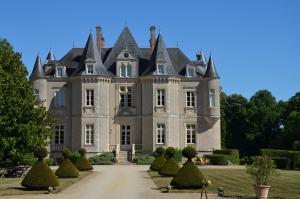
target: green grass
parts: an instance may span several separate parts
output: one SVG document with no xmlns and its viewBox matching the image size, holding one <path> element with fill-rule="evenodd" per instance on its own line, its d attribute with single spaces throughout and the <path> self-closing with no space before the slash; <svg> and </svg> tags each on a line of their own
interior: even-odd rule
<svg viewBox="0 0 300 199">
<path fill-rule="evenodd" d="M 23 178 L 1 178 L 0 181 L 0 196 L 9 195 L 15 195 L 34 194 L 44 194 L 49 192 L 45 190 L 39 190 L 33 191 L 35 190 L 29 190 L 21 186 L 21 181 L 22 183 Z M 55 193 L 59 192 L 66 188 L 82 179 L 94 171 L 83 171 L 78 173 L 80 173 L 80 176 L 77 178 L 59 178 L 59 182 L 60 184 L 56 189 L 54 192 Z"/>
<path fill-rule="evenodd" d="M 202 172 L 206 177 L 207 179 L 212 181 L 212 184 L 206 189 L 210 193 L 215 193 L 216 195 L 218 187 L 223 187 L 225 191 L 225 196 L 230 196 L 246 198 L 251 198 L 255 197 L 253 188 L 254 180 L 247 174 L 245 169 L 224 169 L 200 168 Z M 278 199 L 298 199 L 300 196 L 300 171 L 278 170 L 280 174 L 270 179 L 270 184 L 271 186 L 269 194 L 269 198 Z M 162 177 L 155 171 L 149 171 L 148 173 L 158 188 L 165 187 L 169 185 L 173 177 Z M 200 190 L 177 190 L 174 189 L 170 192 L 200 192 Z"/>
</svg>

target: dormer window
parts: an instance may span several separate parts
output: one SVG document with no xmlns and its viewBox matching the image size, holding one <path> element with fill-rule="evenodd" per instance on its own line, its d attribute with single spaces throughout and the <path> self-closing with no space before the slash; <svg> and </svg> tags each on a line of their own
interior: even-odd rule
<svg viewBox="0 0 300 199">
<path fill-rule="evenodd" d="M 86 74 L 94 74 L 94 65 L 92 64 L 87 64 L 86 67 Z"/>
<path fill-rule="evenodd" d="M 58 77 L 63 77 L 64 75 L 64 68 L 62 67 L 56 67 L 55 76 Z"/>
<path fill-rule="evenodd" d="M 124 64 L 126 63 L 122 63 L 120 67 L 120 77 L 131 77 L 132 75 L 132 65 L 130 63 Z"/>
<path fill-rule="evenodd" d="M 157 64 L 157 74 L 164 74 L 165 72 L 165 65 L 161 64 Z"/>
<path fill-rule="evenodd" d="M 193 67 L 187 67 L 186 70 L 186 77 L 194 77 L 195 73 L 195 68 Z"/>
</svg>

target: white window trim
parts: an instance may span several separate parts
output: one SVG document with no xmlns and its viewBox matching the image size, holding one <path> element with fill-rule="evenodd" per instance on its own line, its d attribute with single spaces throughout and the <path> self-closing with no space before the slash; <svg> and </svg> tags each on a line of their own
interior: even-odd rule
<svg viewBox="0 0 300 199">
<path fill-rule="evenodd" d="M 158 123 L 156 126 L 156 144 L 160 145 L 164 145 L 166 140 L 165 141 L 166 137 L 166 125 L 161 123 Z M 160 138 L 160 143 L 159 141 Z"/>
<path fill-rule="evenodd" d="M 186 77 L 189 77 L 190 78 L 195 76 L 195 68 L 193 67 L 186 67 Z M 189 75 L 188 70 L 191 69 L 193 70 L 193 72 L 192 76 Z"/>
<path fill-rule="evenodd" d="M 94 74 L 95 70 L 95 64 L 89 63 L 88 62 L 85 66 L 85 70 L 86 74 L 90 75 L 93 74 Z M 91 74 L 88 70 L 89 67 L 87 66 L 92 66 L 92 72 Z"/>
<path fill-rule="evenodd" d="M 186 123 L 185 126 L 185 139 L 186 145 L 196 145 L 197 143 L 197 132 L 196 134 L 197 130 L 197 125 L 194 123 Z M 194 128 L 195 142 L 193 142 L 195 143 L 191 142 L 193 140 L 192 137 L 191 138 L 190 136 L 190 141 L 189 143 L 188 140 L 188 126 L 193 126 Z M 192 134 L 190 135 L 192 136 Z"/>
<path fill-rule="evenodd" d="M 95 139 L 94 141 L 95 131 L 94 133 L 95 129 L 94 124 L 86 124 L 85 126 L 84 141 L 85 145 L 94 145 Z M 93 127 L 88 129 L 89 128 L 86 127 Z M 87 134 L 88 132 L 89 129 L 89 134 Z M 87 142 L 88 141 L 90 142 Z"/>
<path fill-rule="evenodd" d="M 133 76 L 133 63 L 127 62 L 121 62 L 119 69 L 119 76 L 124 78 L 128 78 Z M 124 74 L 126 75 L 122 75 L 122 67 L 124 64 L 124 71 L 125 69 Z M 131 67 L 131 71 L 130 71 L 131 73 L 129 74 L 129 67 Z"/>
<path fill-rule="evenodd" d="M 127 124 L 123 124 L 125 125 L 120 125 L 120 133 L 121 139 L 120 137 L 121 145 L 125 146 L 123 145 L 130 145 L 131 143 L 131 126 Z M 125 144 L 122 143 L 123 139 L 122 140 L 122 135 L 123 131 L 124 133 L 125 138 L 124 140 Z M 127 139 L 128 137 L 128 132 L 129 134 L 129 140 Z M 123 130 L 122 126 L 123 128 L 124 126 L 124 131 Z M 128 128 L 129 126 L 129 130 Z"/>
<path fill-rule="evenodd" d="M 216 90 L 214 89 L 209 89 L 208 93 L 209 101 L 209 107 L 212 107 L 210 108 L 215 107 L 216 107 Z M 213 97 L 212 100 L 213 98 L 213 102 L 212 104 L 211 97 Z M 212 91 L 214 92 L 211 92 Z"/>
<path fill-rule="evenodd" d="M 96 106 L 95 105 L 95 93 L 94 89 L 86 89 L 85 92 L 85 106 L 90 107 Z M 88 100 L 88 91 L 94 91 L 92 92 L 93 94 L 93 98 L 90 96 Z M 88 103 L 89 101 L 89 105 Z"/>
<path fill-rule="evenodd" d="M 156 74 L 161 75 L 165 74 L 165 64 L 159 63 L 157 64 L 156 65 Z M 159 70 L 159 66 L 163 66 L 163 72 L 162 74 Z"/>
<path fill-rule="evenodd" d="M 132 99 L 133 101 L 132 90 L 132 86 L 120 86 L 119 89 L 119 98 L 120 98 L 119 100 L 120 108 L 129 108 L 133 107 L 133 103 Z M 121 94 L 125 95 L 124 96 L 124 106 L 121 106 Z M 121 90 L 121 88 L 124 88 L 124 91 Z M 129 98 L 130 100 L 130 107 L 129 104 Z"/>
<path fill-rule="evenodd" d="M 61 66 L 56 66 L 55 69 L 55 77 L 60 78 L 60 77 L 64 77 L 65 75 L 65 67 Z M 60 75 L 58 75 L 58 69 L 61 69 L 62 74 Z"/>
<path fill-rule="evenodd" d="M 196 107 L 196 92 L 193 90 L 186 90 L 186 96 L 185 94 L 186 101 L 185 99 L 186 103 L 186 107 L 188 108 L 192 108 Z M 188 93 L 193 93 L 194 105 L 195 106 L 188 106 Z M 192 102 L 191 100 L 190 102 Z"/>
<path fill-rule="evenodd" d="M 166 93 L 165 89 L 157 89 L 156 92 L 156 106 L 160 107 L 164 107 L 166 102 Z M 159 96 L 159 91 L 163 91 L 160 93 L 163 94 Z M 161 104 L 158 104 L 158 101 L 160 101 Z M 160 100 L 158 100 L 159 98 Z"/>
</svg>

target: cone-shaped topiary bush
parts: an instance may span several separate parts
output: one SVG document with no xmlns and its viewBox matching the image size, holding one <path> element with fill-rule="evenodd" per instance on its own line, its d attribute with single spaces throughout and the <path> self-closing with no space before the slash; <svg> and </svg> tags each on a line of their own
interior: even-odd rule
<svg viewBox="0 0 300 199">
<path fill-rule="evenodd" d="M 94 169 L 93 168 L 93 167 L 86 157 L 85 158 L 86 150 L 83 148 L 82 147 L 79 151 L 80 155 L 81 155 L 80 157 L 75 164 L 76 168 L 81 171 L 90 170 Z"/>
<path fill-rule="evenodd" d="M 195 157 L 196 153 L 195 149 L 192 147 L 187 147 L 182 151 L 183 156 L 187 158 L 188 159 L 181 169 L 178 172 L 171 182 L 171 186 L 176 189 L 194 189 L 201 188 L 204 186 L 208 186 L 208 182 L 199 169 L 194 163 L 192 160 L 193 157 Z"/>
<path fill-rule="evenodd" d="M 161 169 L 160 168 L 159 174 L 165 176 L 175 176 L 180 168 L 177 162 L 174 157 L 176 151 L 175 150 L 173 147 L 168 147 L 166 150 L 165 154 L 167 158 L 167 160 Z"/>
<path fill-rule="evenodd" d="M 159 171 L 164 165 L 166 161 L 165 157 L 164 156 L 165 149 L 162 147 L 158 147 L 155 152 L 156 153 L 156 157 L 154 161 L 152 163 L 150 167 L 150 170 L 157 171 Z"/>
<path fill-rule="evenodd" d="M 66 148 L 65 148 L 62 153 L 64 157 L 64 159 L 62 163 L 56 171 L 55 173 L 58 177 L 63 178 L 75 178 L 79 176 L 79 172 L 78 170 L 73 164 L 70 160 L 69 158 L 71 154 L 71 153 L 70 149 Z"/>
<path fill-rule="evenodd" d="M 38 160 L 29 171 L 21 183 L 22 186 L 32 189 L 48 189 L 48 187 L 55 187 L 59 185 L 58 179 L 49 167 L 43 160 L 43 158 L 47 156 L 47 151 L 48 150 L 43 147 L 39 147 L 34 151 L 34 155 L 38 158 Z"/>
</svg>

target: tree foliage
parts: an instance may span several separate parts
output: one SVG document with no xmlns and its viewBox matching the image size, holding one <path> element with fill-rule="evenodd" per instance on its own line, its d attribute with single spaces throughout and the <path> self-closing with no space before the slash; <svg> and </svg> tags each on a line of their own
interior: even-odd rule
<svg viewBox="0 0 300 199">
<path fill-rule="evenodd" d="M 31 82 L 27 78 L 27 71 L 21 60 L 21 54 L 14 52 L 13 48 L 5 39 L 0 39 L 0 150 L 2 153 L 2 159 L 8 159 L 19 160 L 25 152 L 32 151 L 38 146 L 44 146 L 52 135 L 52 131 L 50 127 L 53 123 L 53 119 L 49 115 L 45 108 L 41 106 L 41 102 L 36 100 L 34 94 Z"/>
</svg>

